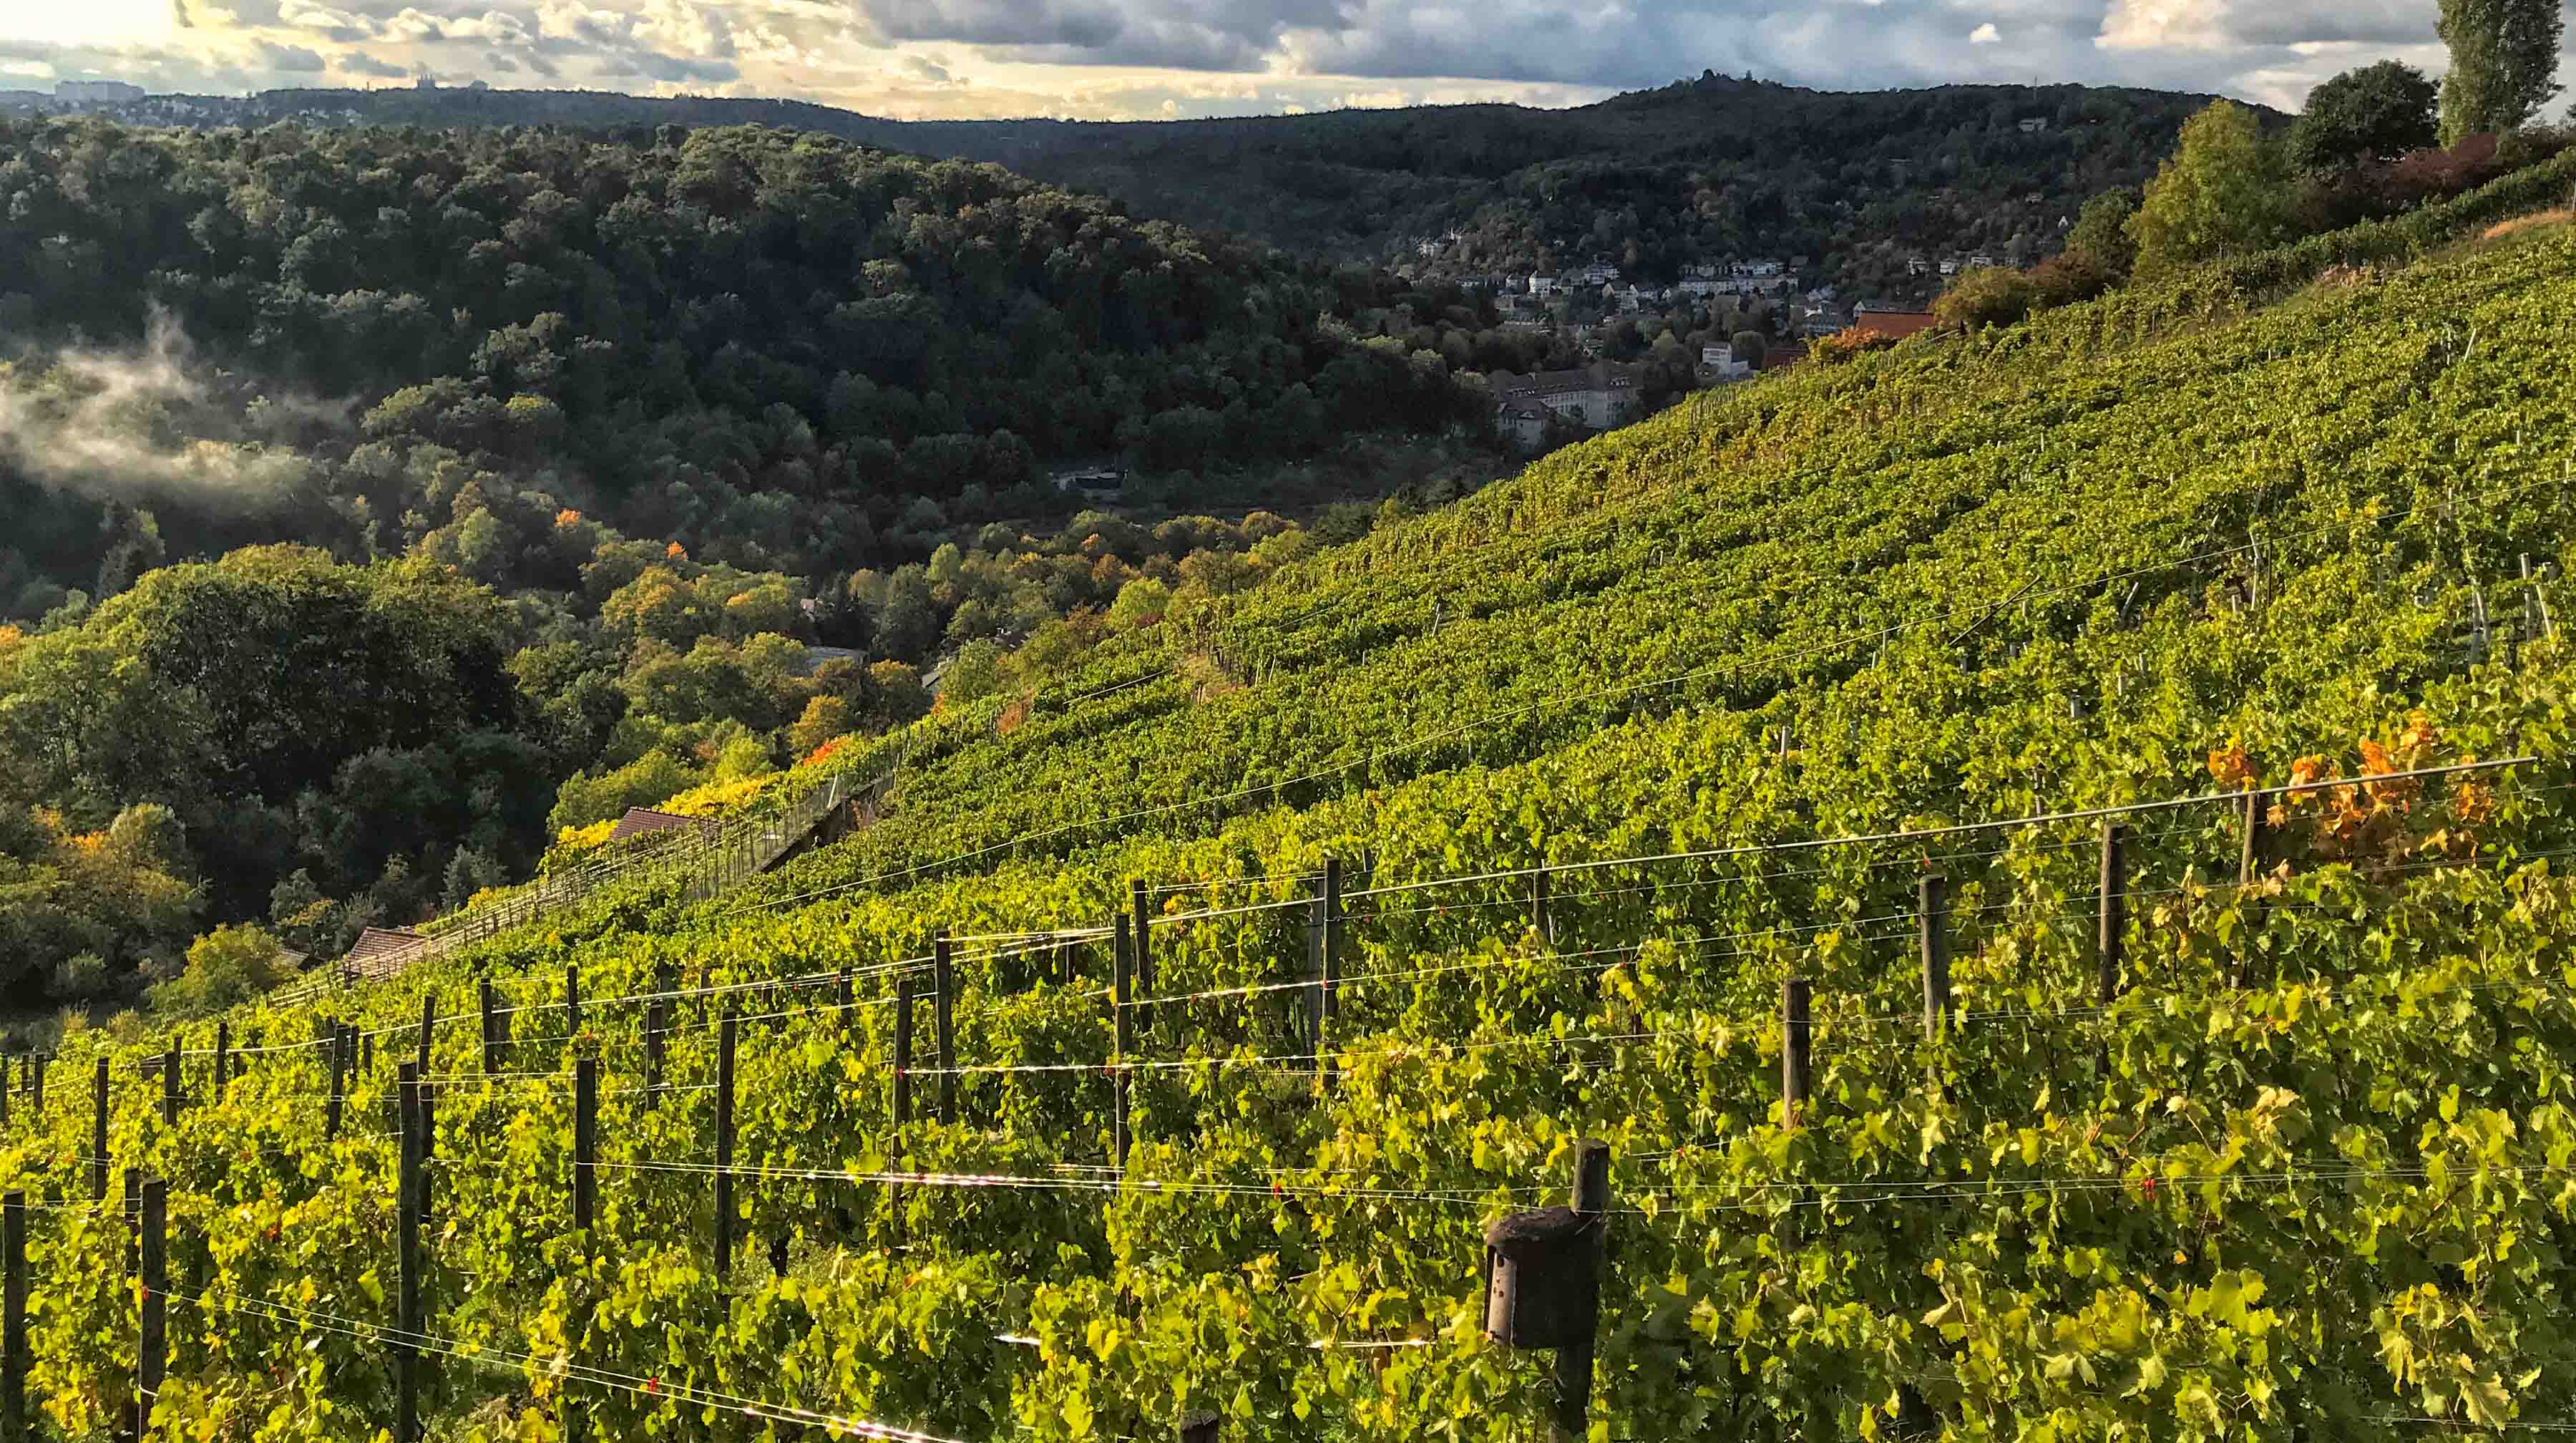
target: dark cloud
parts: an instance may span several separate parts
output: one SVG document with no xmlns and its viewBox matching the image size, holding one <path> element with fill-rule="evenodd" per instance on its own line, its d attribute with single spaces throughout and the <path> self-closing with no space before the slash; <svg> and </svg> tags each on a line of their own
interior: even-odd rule
<svg viewBox="0 0 2576 1443">
<path fill-rule="evenodd" d="M 327 68 L 325 58 L 315 51 L 304 47 L 279 45 L 263 42 L 258 46 L 256 63 L 262 68 L 292 75 L 317 74 Z"/>
<path fill-rule="evenodd" d="M 1099 52 L 1114 46 L 1126 30 L 1121 8 L 1111 0 L 854 0 L 853 8 L 864 30 L 882 42 L 938 41 L 991 46 L 1060 48 L 1073 52 Z"/>
<path fill-rule="evenodd" d="M 401 66 L 382 61 L 362 51 L 349 50 L 341 52 L 336 59 L 339 68 L 353 74 L 377 78 L 400 78 L 410 73 Z"/>
</svg>

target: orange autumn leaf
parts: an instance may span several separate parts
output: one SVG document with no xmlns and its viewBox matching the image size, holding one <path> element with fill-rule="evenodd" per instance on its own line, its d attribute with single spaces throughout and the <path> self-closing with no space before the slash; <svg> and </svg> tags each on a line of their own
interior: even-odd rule
<svg viewBox="0 0 2576 1443">
<path fill-rule="evenodd" d="M 2229 746 L 2211 752 L 2208 762 L 2209 771 L 2221 786 L 2240 786 L 2252 781 L 2254 776 L 2249 757 L 2242 745 L 2231 742 Z"/>
<path fill-rule="evenodd" d="M 666 549 L 666 557 L 673 560 L 687 560 L 687 553 L 682 544 L 675 541 L 669 544 Z"/>
</svg>

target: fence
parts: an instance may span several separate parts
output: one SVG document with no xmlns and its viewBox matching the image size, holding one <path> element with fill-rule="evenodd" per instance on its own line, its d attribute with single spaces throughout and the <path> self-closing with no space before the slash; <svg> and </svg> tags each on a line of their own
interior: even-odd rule
<svg viewBox="0 0 2576 1443">
<path fill-rule="evenodd" d="M 805 791 L 785 808 L 730 817 L 702 832 L 661 834 L 617 857 L 592 861 L 570 870 L 541 877 L 509 894 L 422 925 L 410 944 L 353 952 L 271 997 L 271 1002 L 291 1006 L 309 1004 L 337 989 L 357 983 L 384 980 L 451 951 L 570 908 L 611 886 L 662 876 L 684 875 L 689 898 L 707 899 L 764 872 L 811 835 L 824 820 L 853 797 L 849 779 L 836 775 Z"/>
</svg>

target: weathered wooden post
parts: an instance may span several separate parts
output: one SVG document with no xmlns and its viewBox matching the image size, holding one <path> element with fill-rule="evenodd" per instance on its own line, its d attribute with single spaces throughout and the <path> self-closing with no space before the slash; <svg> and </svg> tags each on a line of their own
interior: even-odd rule
<svg viewBox="0 0 2576 1443">
<path fill-rule="evenodd" d="M 1782 1072 L 1783 1127 L 1794 1128 L 1800 1125 L 1803 1108 L 1811 1090 L 1812 1026 L 1810 1011 L 1812 983 L 1809 979 L 1791 979 L 1783 983 L 1782 998 L 1783 1045 Z"/>
<path fill-rule="evenodd" d="M 1943 1034 L 1950 1007 L 1950 977 L 1951 945 L 1947 915 L 1947 887 L 1944 875 L 1934 873 L 1921 876 L 1918 885 L 1918 911 L 1923 991 L 1923 1023 L 1926 1040 L 1936 1040 Z"/>
<path fill-rule="evenodd" d="M 108 1133 L 111 1063 L 103 1056 L 96 1060 L 94 1075 L 94 1112 L 91 1145 L 91 1189 L 94 1201 L 104 1201 L 107 1195 L 109 1167 Z"/>
<path fill-rule="evenodd" d="M 154 1176 L 143 1183 L 140 1198 L 141 1234 L 140 1258 L 141 1278 L 138 1363 L 135 1415 L 138 1434 L 149 1434 L 153 1410 L 166 1373 L 167 1355 L 167 1255 L 166 1251 L 167 1189 L 165 1181 Z"/>
<path fill-rule="evenodd" d="M 397 1081 L 401 1143 L 396 1205 L 398 1279 L 395 1328 L 391 1351 L 397 1380 L 395 1443 L 420 1443 L 418 1395 L 422 1332 L 420 1236 L 422 1217 L 421 1175 L 423 1158 L 418 1072 L 414 1063 L 406 1062 L 399 1066 Z"/>
<path fill-rule="evenodd" d="M 1513 1348 L 1554 1349 L 1555 1394 L 1550 1420 L 1552 1443 L 1580 1443 L 1587 1435 L 1587 1414 L 1593 1380 L 1610 1201 L 1608 1144 L 1585 1138 L 1576 1143 L 1571 1207 L 1539 1209 L 1507 1215 L 1485 1229 L 1484 1330 L 1488 1336 Z"/>
<path fill-rule="evenodd" d="M 2121 987 L 2122 954 L 2125 934 L 2125 871 L 2124 856 L 2125 828 L 2106 820 L 2101 827 L 2097 952 L 2099 961 L 2098 1000 L 2105 1008 L 2117 1000 Z"/>
<path fill-rule="evenodd" d="M 565 1009 L 568 1043 L 577 1039 L 581 1030 L 581 999 L 579 969 L 578 964 L 568 963 L 565 972 Z"/>
<path fill-rule="evenodd" d="M 732 1169 L 735 1144 L 735 1090 L 737 1017 L 729 1004 L 719 1028 L 716 1151 L 714 1182 L 715 1238 L 714 1263 L 719 1283 L 729 1280 L 735 1220 Z"/>
<path fill-rule="evenodd" d="M 585 1255 L 596 1257 L 596 1247 L 590 1238 L 595 1222 L 596 1190 L 595 1172 L 598 1092 L 598 1059 L 584 1056 L 575 1062 L 575 1110 L 573 1179 L 573 1227 L 583 1235 Z"/>
<path fill-rule="evenodd" d="M 954 1026 L 955 976 L 950 938 L 943 932 L 934 940 L 934 1023 L 939 1079 L 940 1119 L 943 1125 L 954 1125 L 958 1120 L 958 1084 Z"/>
<path fill-rule="evenodd" d="M 165 1127 L 175 1128 L 183 1103 L 182 1084 L 182 1052 L 178 1039 L 174 1036 L 166 1049 L 163 1070 L 162 1116 Z"/>
<path fill-rule="evenodd" d="M 0 1443 L 32 1443 L 26 1416 L 26 1377 L 30 1360 L 26 1324 L 29 1293 L 25 1246 L 27 1206 L 24 1191 L 12 1190 L 0 1197 Z"/>
<path fill-rule="evenodd" d="M 494 985 L 489 978 L 480 979 L 478 994 L 480 1009 L 482 1048 L 482 1067 L 486 1077 L 501 1071 L 502 1021 L 498 1011 Z"/>
<path fill-rule="evenodd" d="M 1113 919 L 1115 938 L 1112 1001 L 1113 1039 L 1113 1087 L 1114 1091 L 1112 1161 L 1123 1172 L 1131 1141 L 1130 1120 L 1130 1077 L 1127 1065 L 1133 1046 L 1133 955 L 1128 925 L 1124 918 Z"/>
</svg>

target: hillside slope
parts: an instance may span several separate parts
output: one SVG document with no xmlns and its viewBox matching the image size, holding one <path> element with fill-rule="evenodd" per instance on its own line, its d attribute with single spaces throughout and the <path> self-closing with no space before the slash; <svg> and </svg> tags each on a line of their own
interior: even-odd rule
<svg viewBox="0 0 2576 1443">
<path fill-rule="evenodd" d="M 2212 289 L 2074 308 L 2036 326 L 1750 389 L 1566 453 L 1461 505 L 1286 568 L 1266 586 L 1113 647 L 1067 692 L 927 723 L 872 829 L 781 877 L 768 902 L 637 893 L 344 1002 L 377 1042 L 353 1095 L 380 1098 L 430 1001 L 439 1163 L 427 1289 L 431 1435 L 555 1437 L 567 1405 L 598 1435 L 1155 1438 L 1204 1409 L 1227 1440 L 1538 1437 L 1553 1400 L 1544 1362 L 1480 1341 L 1480 1228 L 1559 1192 L 1578 1135 L 1610 1142 L 1614 1195 L 1591 1437 L 2392 1438 L 2565 1420 L 2576 1374 L 2559 1259 L 2576 1243 L 2570 1110 L 2568 657 L 2520 563 L 2576 560 L 2562 488 L 2576 443 L 2576 241 L 2563 226 L 2326 280 L 2256 312 Z M 212 1325 L 180 1337 L 159 1405 L 214 1436 L 357 1437 L 388 1420 L 389 1143 L 372 1123 L 322 1142 L 310 1014 L 248 1011 L 230 1022 L 265 1043 L 224 1099 L 161 1123 L 139 1091 L 118 1106 L 108 1153 L 171 1178 L 175 1268 Z M 47 1409 L 70 1436 L 103 1430 L 131 1295 L 80 1281 L 114 1275 L 119 1233 L 75 1211 L 30 1245 L 48 1302 L 33 1340 Z M 1339 988 L 1322 1077 L 1305 1066 L 1306 902 L 1325 859 L 1340 861 Z M 892 1077 L 893 1009 L 935 930 L 956 935 L 953 1068 L 925 1011 L 910 1075 Z M 570 1232 L 570 1057 L 602 1058 L 600 1215 L 588 1238 Z M 87 1117 L 57 1103 L 0 1160 L 26 1186 L 78 1196 Z M 1155 1006 L 1112 1028 L 1104 930 L 1144 881 Z M 740 1090 L 730 1196 L 756 1253 L 710 1274 L 716 1086 Z M 1946 876 L 1951 1005 L 1925 1037 L 1915 956 L 1926 870 Z M 2267 797 L 2250 847 L 2236 798 L 2121 815 L 2123 851 L 2104 864 L 2090 809 L 2380 774 Z M 1813 1070 L 1801 1110 L 1780 1107 L 1783 983 L 1813 986 Z M 487 1045 L 467 1010 L 479 980 L 507 1007 Z M 642 1019 L 672 1027 L 653 1092 Z M 718 1016 L 738 1012 L 739 1054 L 719 1073 Z M 2124 900 L 2096 944 L 2103 877 Z"/>
<path fill-rule="evenodd" d="M 789 125 L 912 153 L 994 162 L 1051 182 L 1109 194 L 1147 215 L 1251 235 L 1301 254 L 1381 262 L 1414 260 L 1413 241 L 1461 229 L 1466 241 L 1443 259 L 1452 270 L 1519 271 L 1606 255 L 1667 279 L 1685 262 L 1756 253 L 1842 264 L 1861 246 L 1888 245 L 1941 253 L 2003 252 L 2018 234 L 2042 244 L 2092 194 L 2150 178 L 2186 118 L 2212 96 L 2077 86 L 1950 86 L 1914 91 L 1842 93 L 1711 76 L 1562 111 L 1482 104 L 1173 122 L 896 121 L 800 102 L 495 90 L 273 91 L 243 99 L 183 98 L 198 124 L 360 118 L 375 124 L 640 126 Z M 139 119 L 173 110 L 158 98 L 131 108 Z M 1851 269 L 1837 278 L 1885 285 L 1889 277 Z"/>
</svg>

